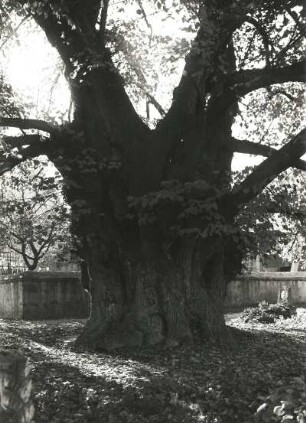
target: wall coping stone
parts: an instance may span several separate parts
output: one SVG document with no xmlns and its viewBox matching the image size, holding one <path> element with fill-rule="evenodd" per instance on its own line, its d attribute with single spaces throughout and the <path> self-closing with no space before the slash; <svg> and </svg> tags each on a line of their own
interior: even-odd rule
<svg viewBox="0 0 306 423">
<path fill-rule="evenodd" d="M 39 280 L 43 281 L 51 279 L 79 279 L 80 277 L 80 272 L 42 272 L 28 271 L 22 273 L 16 274 L 0 275 L 0 283 L 6 283 L 19 280 L 26 281 L 35 281 Z"/>
<path fill-rule="evenodd" d="M 254 272 L 250 273 L 245 273 L 237 276 L 233 281 L 235 280 L 239 281 L 258 280 L 272 280 L 278 281 L 282 280 L 286 281 L 291 280 L 291 281 L 295 280 L 306 281 L 306 272 Z"/>
</svg>

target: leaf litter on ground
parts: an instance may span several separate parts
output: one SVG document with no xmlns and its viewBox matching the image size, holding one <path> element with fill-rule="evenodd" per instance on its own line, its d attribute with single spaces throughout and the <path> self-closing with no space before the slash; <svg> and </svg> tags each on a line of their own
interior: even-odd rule
<svg viewBox="0 0 306 423">
<path fill-rule="evenodd" d="M 70 341 L 80 333 L 85 320 L 27 321 L 0 321 L 0 348 L 18 350 L 29 358 L 33 366 L 34 396 L 36 411 L 35 423 L 142 423 L 146 422 L 169 423 L 183 422 L 226 423 L 270 422 L 303 422 L 298 411 L 287 414 L 288 396 L 295 389 L 303 390 L 306 373 L 306 310 L 300 308 L 292 319 L 280 320 L 273 324 L 245 323 L 238 313 L 227 315 L 227 322 L 233 334 L 234 344 L 197 344 L 168 349 L 152 348 L 140 351 L 122 351 L 110 353 L 97 353 L 75 350 Z"/>
</svg>

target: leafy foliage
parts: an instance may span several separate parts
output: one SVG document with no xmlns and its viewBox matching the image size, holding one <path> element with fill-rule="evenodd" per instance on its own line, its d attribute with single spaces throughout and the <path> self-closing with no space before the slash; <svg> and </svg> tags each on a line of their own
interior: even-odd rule
<svg viewBox="0 0 306 423">
<path fill-rule="evenodd" d="M 277 254 L 290 261 L 297 260 L 303 263 L 303 251 L 299 248 L 299 244 L 305 235 L 305 200 L 306 196 L 305 189 L 305 177 L 301 171 L 294 169 L 283 173 L 260 194 L 256 199 L 251 202 L 241 211 L 236 220 L 237 225 L 240 229 L 245 251 L 249 253 L 253 256 L 260 254 Z M 244 171 L 238 172 L 234 175 L 234 180 L 237 185 L 252 169 L 247 167 Z"/>
<path fill-rule="evenodd" d="M 194 182 L 188 182 L 184 184 L 177 180 L 171 180 L 162 182 L 162 189 L 156 192 L 152 192 L 139 198 L 131 197 L 128 199 L 130 212 L 128 218 L 137 218 L 140 225 L 144 225 L 158 221 L 162 227 L 173 234 L 183 237 L 199 237 L 206 238 L 214 234 L 231 234 L 237 232 L 234 227 L 226 223 L 224 219 L 219 212 L 217 202 L 222 192 L 215 187 L 209 184 L 204 180 L 198 180 Z"/>
</svg>

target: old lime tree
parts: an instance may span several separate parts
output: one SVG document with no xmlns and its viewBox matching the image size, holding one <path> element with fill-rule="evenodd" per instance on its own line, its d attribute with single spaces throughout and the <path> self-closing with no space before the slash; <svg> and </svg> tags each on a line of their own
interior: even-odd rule
<svg viewBox="0 0 306 423">
<path fill-rule="evenodd" d="M 235 217 L 279 175 L 291 167 L 306 170 L 306 164 L 301 158 L 306 151 L 305 131 L 301 123 L 303 84 L 306 78 L 304 57 L 305 13 L 304 2 L 296 0 L 201 0 L 171 1 L 29 0 L 1 2 L 4 38 L 8 36 L 12 26 L 8 24 L 12 15 L 17 23 L 27 18 L 38 26 L 59 54 L 72 97 L 71 118 L 59 125 L 55 120 L 20 113 L 14 103 L 12 87 L 2 83 L 1 127 L 20 128 L 19 136 L 3 136 L 2 173 L 30 158 L 45 155 L 54 163 L 64 179 L 66 197 L 72 212 L 72 230 L 78 238 L 78 252 L 87 265 L 92 299 L 90 318 L 79 341 L 100 348 L 149 345 L 164 342 L 169 345 L 190 341 L 195 331 L 202 336 L 217 338 L 224 335 L 223 302 L 233 246 L 240 239 Z M 233 188 L 231 176 L 231 163 L 235 152 L 266 156 L 265 160 Z M 280 142 L 275 148 L 268 131 L 264 132 L 247 110 L 255 111 L 261 100 L 266 113 L 274 111 L 283 119 L 283 129 L 279 126 L 275 136 Z M 159 79 L 169 82 L 182 63 L 183 56 L 184 64 L 178 83 L 167 103 L 164 98 L 166 88 L 159 85 Z M 241 125 L 250 138 L 232 136 L 242 114 L 247 117 Z M 171 32 L 156 28 L 158 18 Z M 141 104 L 145 105 L 146 115 L 141 115 Z M 289 130 L 286 121 L 291 118 Z"/>
</svg>

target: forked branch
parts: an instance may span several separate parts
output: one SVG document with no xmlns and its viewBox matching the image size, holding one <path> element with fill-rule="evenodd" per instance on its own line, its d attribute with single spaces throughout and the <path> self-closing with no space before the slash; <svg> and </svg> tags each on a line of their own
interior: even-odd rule
<svg viewBox="0 0 306 423">
<path fill-rule="evenodd" d="M 49 140 L 42 137 L 37 134 L 35 135 L 27 135 L 15 137 L 4 137 L 4 144 L 1 150 L 0 147 L 0 175 L 12 169 L 17 165 L 28 159 L 36 157 L 43 154 L 48 155 Z"/>
</svg>

